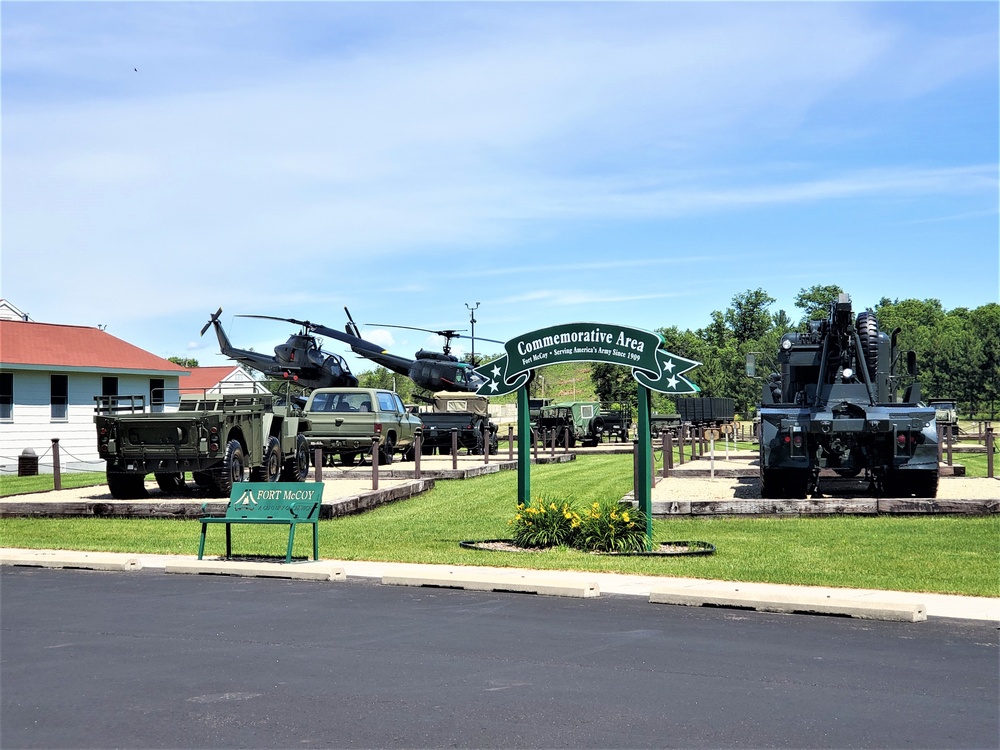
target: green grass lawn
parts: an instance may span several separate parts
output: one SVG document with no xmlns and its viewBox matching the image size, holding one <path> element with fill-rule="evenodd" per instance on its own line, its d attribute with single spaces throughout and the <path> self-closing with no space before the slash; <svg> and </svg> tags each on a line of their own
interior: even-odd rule
<svg viewBox="0 0 1000 750">
<path fill-rule="evenodd" d="M 559 548 L 539 553 L 486 552 L 459 548 L 458 541 L 509 538 L 517 487 L 516 472 L 507 471 L 470 480 L 440 482 L 428 493 L 363 513 L 320 523 L 320 554 L 325 559 L 389 561 L 596 571 L 748 581 L 1000 596 L 1000 517 L 923 516 L 751 518 L 741 517 L 683 518 L 653 521 L 655 541 L 707 541 L 717 546 L 715 555 L 700 557 L 608 557 Z M 196 555 L 201 525 L 195 520 L 84 518 L 59 519 L 0 518 L 0 546 Z M 576 462 L 532 467 L 532 495 L 585 505 L 606 497 L 621 497 L 631 489 L 632 458 L 627 456 L 582 456 Z M 287 536 L 286 527 L 234 526 L 234 553 L 283 557 Z M 224 530 L 209 528 L 206 555 L 218 555 L 224 552 Z M 311 535 L 301 529 L 297 535 L 295 555 L 305 557 L 310 554 Z"/>
</svg>

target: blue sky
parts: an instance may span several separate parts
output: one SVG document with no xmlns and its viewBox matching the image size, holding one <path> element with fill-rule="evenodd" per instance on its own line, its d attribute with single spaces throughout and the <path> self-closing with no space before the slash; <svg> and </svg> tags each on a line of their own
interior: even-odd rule
<svg viewBox="0 0 1000 750">
<path fill-rule="evenodd" d="M 93 325 L 162 356 L 194 356 L 204 365 L 225 363 L 201 326 L 220 305 L 235 345 L 270 352 L 295 326 L 231 317 L 243 313 L 299 318 L 341 328 L 346 305 L 359 323 L 468 328 L 469 305 L 478 302 L 476 335 L 502 340 L 548 325 L 578 321 L 699 329 L 747 289 L 764 288 L 796 320 L 795 294 L 813 285 L 840 284 L 862 310 L 883 298 L 938 298 L 948 310 L 1000 301 L 998 258 L 998 3 L 368 2 L 68 3 L 2 2 L 2 261 L 0 293 L 37 321 Z M 365 335 L 404 355 L 438 342 L 419 333 L 368 326 Z M 371 367 L 349 356 L 356 372 Z"/>
</svg>

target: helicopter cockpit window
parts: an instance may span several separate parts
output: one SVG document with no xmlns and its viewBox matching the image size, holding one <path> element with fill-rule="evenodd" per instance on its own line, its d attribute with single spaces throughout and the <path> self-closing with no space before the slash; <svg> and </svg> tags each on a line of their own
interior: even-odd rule
<svg viewBox="0 0 1000 750">
<path fill-rule="evenodd" d="M 468 373 L 466 369 L 462 367 L 456 368 L 455 379 L 456 384 L 468 385 Z"/>
</svg>

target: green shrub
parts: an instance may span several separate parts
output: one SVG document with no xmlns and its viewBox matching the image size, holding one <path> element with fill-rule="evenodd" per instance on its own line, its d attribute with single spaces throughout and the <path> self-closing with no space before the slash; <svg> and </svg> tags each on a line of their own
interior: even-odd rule
<svg viewBox="0 0 1000 750">
<path fill-rule="evenodd" d="M 595 501 L 586 513 L 582 515 L 580 526 L 573 538 L 572 545 L 578 549 L 596 552 L 629 552 L 644 551 L 646 547 L 646 524 L 645 517 L 641 510 L 622 505 L 616 501 Z"/>
<path fill-rule="evenodd" d="M 564 502 L 560 505 L 553 501 L 542 498 L 535 498 L 526 507 L 523 503 L 518 505 L 515 517 L 508 522 L 514 529 L 513 541 L 517 546 L 533 548 L 569 545 L 573 539 L 581 525 L 580 515 L 574 510 L 569 502 Z"/>
</svg>

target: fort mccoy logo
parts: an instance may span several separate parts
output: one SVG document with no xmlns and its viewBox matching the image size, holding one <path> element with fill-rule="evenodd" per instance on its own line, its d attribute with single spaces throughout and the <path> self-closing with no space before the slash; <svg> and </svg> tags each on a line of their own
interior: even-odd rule
<svg viewBox="0 0 1000 750">
<path fill-rule="evenodd" d="M 665 351 L 660 335 L 645 330 L 610 324 L 588 323 L 570 323 L 530 332 L 505 342 L 505 355 L 474 370 L 487 381 L 477 392 L 481 396 L 497 396 L 513 392 L 525 384 L 535 368 L 563 362 L 602 362 L 629 367 L 638 383 L 655 391 L 671 394 L 690 394 L 699 392 L 700 388 L 682 375 L 702 363 Z"/>
<path fill-rule="evenodd" d="M 252 489 L 248 487 L 243 490 L 243 491 L 234 504 L 234 505 L 242 507 L 253 506 L 258 506 L 258 501 L 254 498 Z"/>
</svg>

